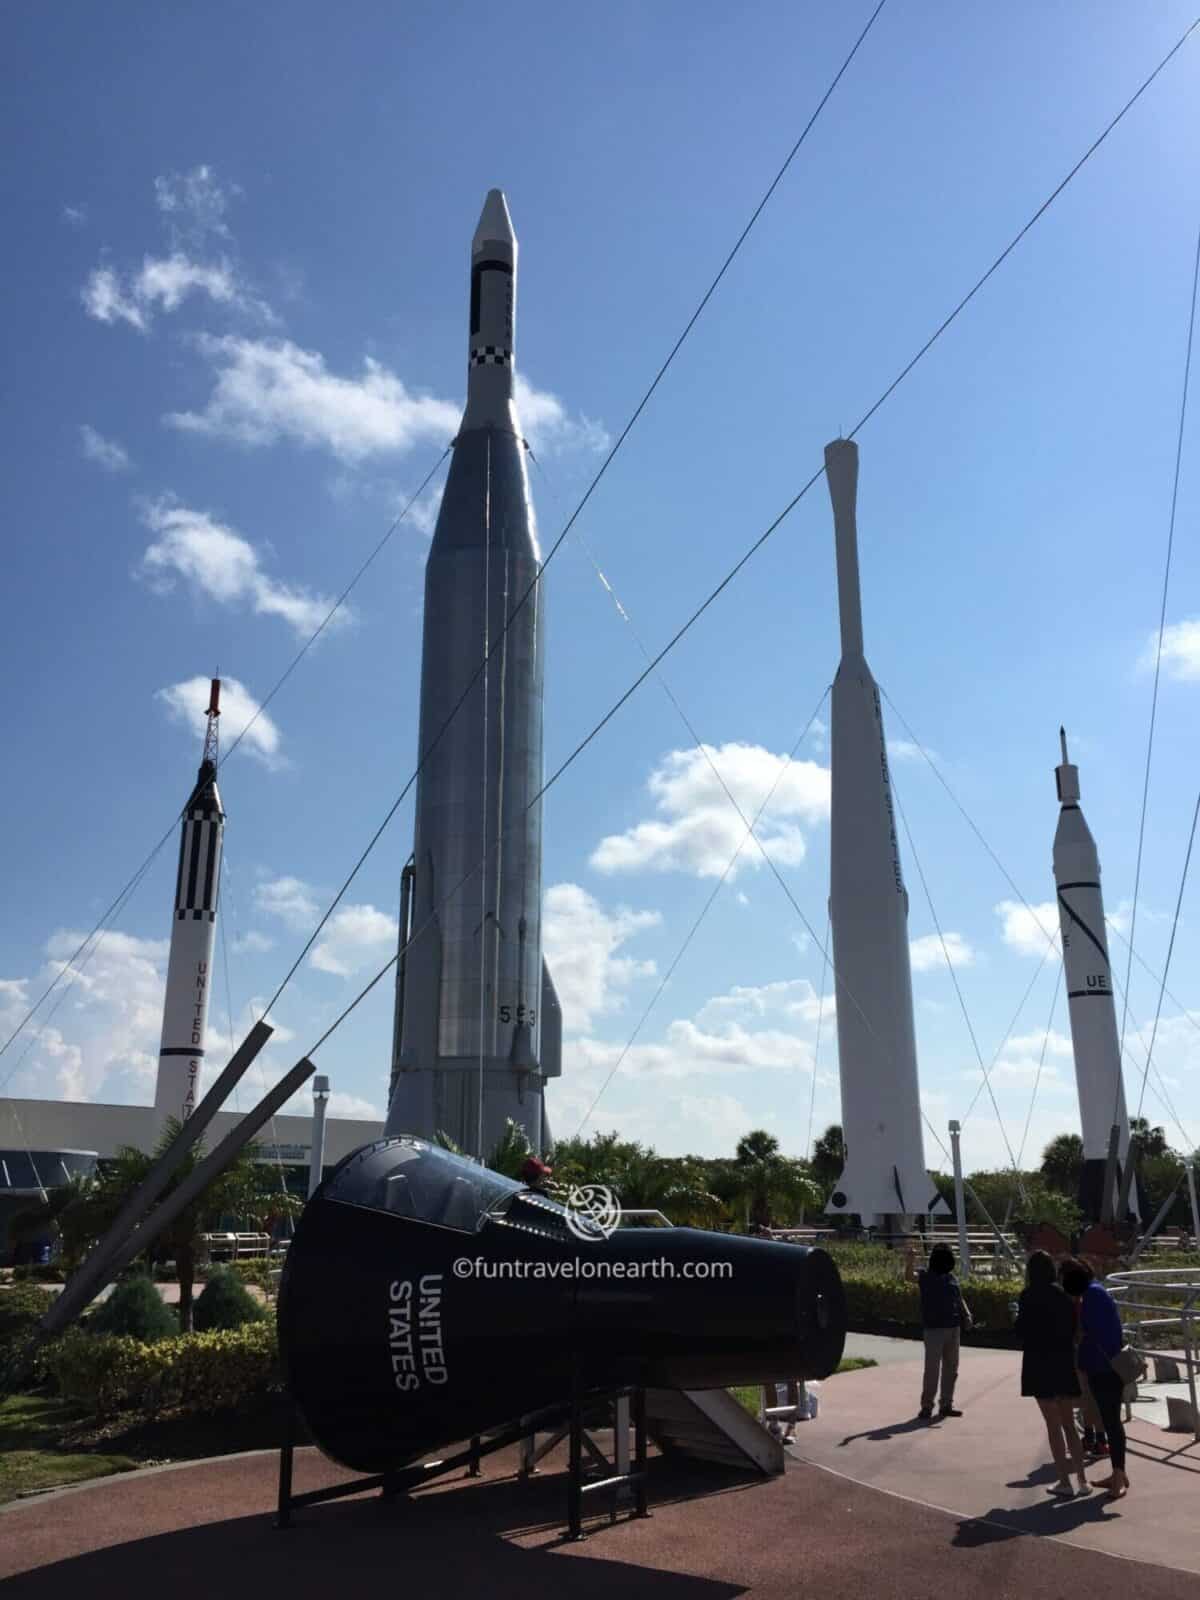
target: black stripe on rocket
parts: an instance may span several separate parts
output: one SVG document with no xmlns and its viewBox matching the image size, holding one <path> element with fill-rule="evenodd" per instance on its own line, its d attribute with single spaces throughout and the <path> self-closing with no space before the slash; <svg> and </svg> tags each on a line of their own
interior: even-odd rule
<svg viewBox="0 0 1200 1600">
<path fill-rule="evenodd" d="M 218 882 L 221 823 L 219 818 L 193 812 L 185 820 L 181 846 L 176 899 L 176 920 L 215 918 Z"/>
<path fill-rule="evenodd" d="M 1099 977 L 1098 987 L 1081 990 L 1068 991 L 1068 1000 L 1087 997 L 1101 997 L 1112 998 L 1113 992 L 1109 979 L 1110 965 L 1105 945 L 1092 929 L 1087 925 L 1065 898 L 1060 887 L 1057 894 L 1059 904 L 1068 919 L 1077 926 L 1092 943 L 1101 956 L 1104 966 L 1104 971 Z M 1067 885 L 1063 887 L 1098 887 L 1098 885 L 1080 883 Z"/>
</svg>

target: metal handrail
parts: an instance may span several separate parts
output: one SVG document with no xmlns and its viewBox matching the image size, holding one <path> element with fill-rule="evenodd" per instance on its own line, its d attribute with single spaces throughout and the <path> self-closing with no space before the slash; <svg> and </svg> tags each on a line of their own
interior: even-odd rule
<svg viewBox="0 0 1200 1600">
<path fill-rule="evenodd" d="M 1194 1437 L 1200 1440 L 1200 1409 L 1197 1392 L 1197 1337 L 1200 1332 L 1196 1319 L 1200 1314 L 1200 1268 L 1141 1268 L 1114 1272 L 1107 1275 L 1106 1284 L 1122 1312 L 1122 1322 L 1130 1341 L 1140 1353 L 1151 1357 L 1169 1353 L 1148 1349 L 1136 1339 L 1135 1330 L 1180 1327 L 1182 1331 L 1182 1354 L 1186 1367 Z M 1167 1293 L 1183 1297 L 1179 1306 L 1146 1299 L 1133 1299 L 1136 1291 L 1149 1295 Z M 1148 1312 L 1152 1315 L 1127 1320 L 1125 1311 Z"/>
</svg>

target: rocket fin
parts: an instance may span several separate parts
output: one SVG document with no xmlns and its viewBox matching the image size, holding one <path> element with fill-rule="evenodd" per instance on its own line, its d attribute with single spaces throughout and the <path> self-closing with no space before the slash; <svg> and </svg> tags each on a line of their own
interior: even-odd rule
<svg viewBox="0 0 1200 1600">
<path fill-rule="evenodd" d="M 544 956 L 542 963 L 541 1008 L 541 1073 L 544 1078 L 559 1077 L 562 1071 L 562 1018 L 561 1007 L 555 986 Z"/>
</svg>

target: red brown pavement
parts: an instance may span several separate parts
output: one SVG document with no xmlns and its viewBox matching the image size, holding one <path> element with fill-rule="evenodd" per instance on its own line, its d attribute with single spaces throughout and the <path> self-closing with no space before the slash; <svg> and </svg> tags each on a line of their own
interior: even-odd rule
<svg viewBox="0 0 1200 1600">
<path fill-rule="evenodd" d="M 918 1600 L 941 1592 L 972 1600 L 1196 1600 L 1198 1465 L 1131 1464 L 1136 1489 L 1120 1506 L 1105 1508 L 1099 1496 L 1062 1506 L 1046 1504 L 1041 1482 L 1015 1488 L 1041 1460 L 1029 1402 L 1016 1402 L 1014 1358 L 968 1352 L 960 1382 L 966 1417 L 921 1431 L 909 1427 L 911 1371 L 884 1368 L 845 1376 L 824 1387 L 822 1415 L 797 1433 L 803 1454 L 836 1457 L 838 1473 L 793 1460 L 784 1476 L 767 1482 L 652 1459 L 650 1520 L 590 1520 L 591 1536 L 579 1545 L 564 1541 L 565 1485 L 560 1454 L 531 1483 L 516 1481 L 512 1450 L 487 1459 L 481 1479 L 447 1479 L 394 1502 L 367 1495 L 303 1510 L 284 1533 L 273 1527 L 277 1459 L 273 1453 L 256 1453 L 183 1467 L 151 1470 L 20 1503 L 0 1513 L 0 1594 L 37 1600 L 165 1592 L 179 1600 L 280 1591 L 297 1600 L 399 1585 L 434 1598 L 472 1593 L 503 1600 L 566 1585 L 573 1600 L 725 1600 L 729 1597 Z M 347 1476 L 310 1449 L 296 1455 L 296 1492 Z M 1151 1478 L 1164 1479 L 1176 1512 L 1165 1518 L 1152 1505 Z M 1164 1541 L 1149 1564 L 1130 1563 L 1130 1546 L 1150 1550 L 1155 1537 Z M 839 1474 L 852 1467 L 882 1486 L 870 1487 Z M 934 1507 L 903 1498 L 892 1489 L 936 1502 Z"/>
</svg>

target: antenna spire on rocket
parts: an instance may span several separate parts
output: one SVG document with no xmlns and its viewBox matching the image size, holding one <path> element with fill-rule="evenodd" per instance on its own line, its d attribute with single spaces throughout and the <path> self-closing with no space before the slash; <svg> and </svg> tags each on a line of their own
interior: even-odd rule
<svg viewBox="0 0 1200 1600">
<path fill-rule="evenodd" d="M 218 727 L 220 712 L 220 700 L 221 678 L 215 677 L 211 680 L 210 691 L 210 698 L 206 713 L 207 721 L 202 765 L 211 765 L 215 771 L 218 761 L 219 738 Z"/>
</svg>

